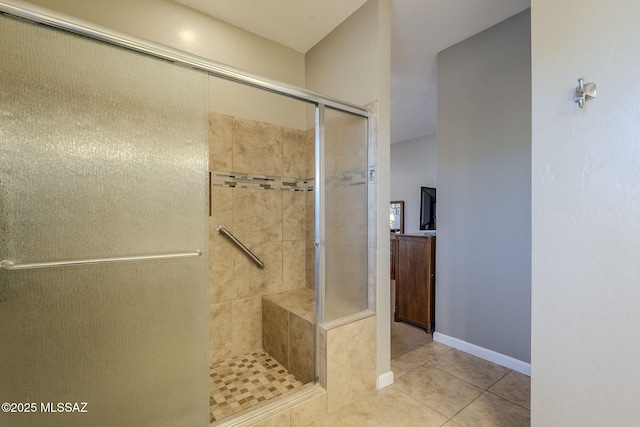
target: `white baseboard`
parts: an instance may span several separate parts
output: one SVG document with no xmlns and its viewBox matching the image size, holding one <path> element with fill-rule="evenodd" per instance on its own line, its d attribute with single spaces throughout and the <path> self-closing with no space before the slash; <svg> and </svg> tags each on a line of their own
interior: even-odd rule
<svg viewBox="0 0 640 427">
<path fill-rule="evenodd" d="M 394 375 L 392 371 L 387 372 L 381 375 L 377 378 L 377 389 L 381 389 L 391 385 L 394 383 Z"/>
<path fill-rule="evenodd" d="M 516 359 L 476 345 L 459 339 L 436 332 L 434 332 L 433 337 L 434 341 L 441 343 L 467 353 L 471 354 L 480 358 L 508 368 L 528 376 L 531 376 L 531 364 Z"/>
</svg>

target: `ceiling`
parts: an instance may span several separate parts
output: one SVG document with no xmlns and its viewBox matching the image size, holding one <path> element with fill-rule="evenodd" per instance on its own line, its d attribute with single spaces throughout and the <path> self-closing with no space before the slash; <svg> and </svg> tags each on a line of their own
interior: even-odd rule
<svg viewBox="0 0 640 427">
<path fill-rule="evenodd" d="M 437 129 L 437 99 L 436 56 L 438 52 L 500 22 L 530 6 L 530 0 L 392 0 L 391 89 L 391 143 L 400 142 L 435 133 Z M 174 0 L 202 12 L 297 50 L 305 53 L 367 1 L 364 0 Z"/>
<path fill-rule="evenodd" d="M 271 40 L 275 41 L 299 51 L 305 53 L 321 40 L 349 16 L 364 4 L 367 0 L 175 0 L 175 1 Z"/>
<path fill-rule="evenodd" d="M 435 133 L 437 129 L 437 98 L 436 57 L 437 53 L 482 31 L 529 7 L 531 0 L 392 0 L 391 97 L 391 143 L 400 142 Z"/>
</svg>

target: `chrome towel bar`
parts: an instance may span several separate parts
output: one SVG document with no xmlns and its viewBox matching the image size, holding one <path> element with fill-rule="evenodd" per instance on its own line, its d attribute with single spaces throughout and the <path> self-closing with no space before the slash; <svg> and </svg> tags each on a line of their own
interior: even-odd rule
<svg viewBox="0 0 640 427">
<path fill-rule="evenodd" d="M 254 254 L 242 243 L 231 233 L 222 225 L 219 225 L 217 228 L 218 233 L 222 234 L 226 237 L 238 247 L 247 254 L 246 255 L 261 269 L 264 269 L 264 263 Z"/>
<path fill-rule="evenodd" d="M 16 264 L 12 261 L 8 260 L 4 260 L 0 262 L 0 267 L 6 270 L 22 270 L 46 268 L 81 265 L 122 262 L 136 261 L 155 260 L 194 257 L 198 257 L 202 255 L 200 249 L 192 252 L 138 256 L 110 258 L 66 261 L 46 262 L 34 263 Z"/>
</svg>

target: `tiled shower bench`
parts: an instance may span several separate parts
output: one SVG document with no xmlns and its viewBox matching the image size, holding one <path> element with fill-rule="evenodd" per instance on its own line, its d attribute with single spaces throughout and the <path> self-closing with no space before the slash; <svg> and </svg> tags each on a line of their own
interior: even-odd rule
<svg viewBox="0 0 640 427">
<path fill-rule="evenodd" d="M 264 296 L 262 300 L 263 349 L 268 353 L 304 384 L 314 381 L 315 375 L 315 294 L 313 290 L 306 288 L 302 288 Z"/>
</svg>

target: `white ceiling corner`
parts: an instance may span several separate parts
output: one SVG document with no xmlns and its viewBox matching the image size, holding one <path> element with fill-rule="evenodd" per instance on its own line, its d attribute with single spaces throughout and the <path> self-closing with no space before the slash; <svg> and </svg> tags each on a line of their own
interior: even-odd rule
<svg viewBox="0 0 640 427">
<path fill-rule="evenodd" d="M 367 1 L 365 0 L 216 0 L 174 0 L 177 2 L 224 21 L 304 53 L 310 49 Z"/>
</svg>

